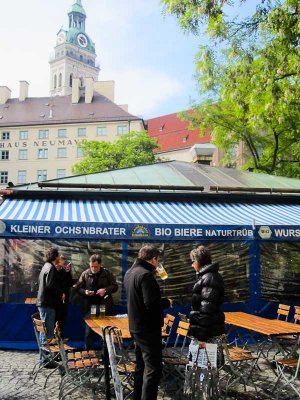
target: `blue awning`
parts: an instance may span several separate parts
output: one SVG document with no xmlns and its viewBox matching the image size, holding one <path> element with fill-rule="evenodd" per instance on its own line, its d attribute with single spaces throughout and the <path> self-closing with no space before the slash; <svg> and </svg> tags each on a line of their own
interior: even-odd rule
<svg viewBox="0 0 300 400">
<path fill-rule="evenodd" d="M 300 240 L 300 205 L 290 204 L 227 203 L 164 201 L 96 200 L 17 199 L 5 199 L 0 206 L 0 236 L 10 238 L 22 237 L 33 238 L 59 238 L 107 240 L 125 239 L 180 240 L 188 240 L 196 238 L 229 240 L 258 238 L 271 240 L 285 239 Z"/>
</svg>

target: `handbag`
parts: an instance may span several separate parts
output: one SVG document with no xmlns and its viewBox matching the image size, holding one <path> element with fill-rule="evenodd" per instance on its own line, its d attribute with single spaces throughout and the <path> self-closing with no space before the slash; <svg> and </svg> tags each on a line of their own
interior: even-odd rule
<svg viewBox="0 0 300 400">
<path fill-rule="evenodd" d="M 206 353 L 207 361 L 207 365 L 204 367 L 198 367 L 198 360 L 200 352 L 199 345 L 198 347 L 197 355 L 193 363 L 186 366 L 184 387 L 183 390 L 184 398 L 187 400 L 197 400 L 220 399 L 220 391 L 218 369 L 211 366 L 207 352 L 206 348 L 204 348 Z"/>
</svg>

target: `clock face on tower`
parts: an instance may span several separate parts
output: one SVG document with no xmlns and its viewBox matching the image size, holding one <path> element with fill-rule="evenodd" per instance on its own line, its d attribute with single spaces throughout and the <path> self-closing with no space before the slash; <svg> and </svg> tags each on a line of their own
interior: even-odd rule
<svg viewBox="0 0 300 400">
<path fill-rule="evenodd" d="M 84 34 L 80 33 L 79 35 L 78 33 L 77 40 L 78 44 L 82 47 L 87 47 L 88 42 L 87 38 Z"/>
</svg>

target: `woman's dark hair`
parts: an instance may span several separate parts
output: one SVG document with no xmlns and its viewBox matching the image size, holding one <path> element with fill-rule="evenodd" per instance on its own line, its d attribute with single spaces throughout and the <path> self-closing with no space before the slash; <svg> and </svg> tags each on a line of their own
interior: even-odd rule
<svg viewBox="0 0 300 400">
<path fill-rule="evenodd" d="M 54 261 L 59 255 L 59 251 L 58 248 L 54 247 L 50 248 L 46 253 L 46 262 L 50 262 L 50 263 Z"/>
<path fill-rule="evenodd" d="M 211 264 L 212 261 L 210 252 L 205 246 L 201 245 L 191 251 L 190 254 L 191 261 L 197 261 L 201 267 L 209 264 Z"/>
<path fill-rule="evenodd" d="M 145 245 L 147 246 L 143 246 L 139 251 L 138 256 L 138 258 L 148 261 L 146 260 L 150 260 L 153 258 L 158 258 L 161 253 L 159 249 L 158 250 L 155 246 L 149 245 Z"/>
</svg>

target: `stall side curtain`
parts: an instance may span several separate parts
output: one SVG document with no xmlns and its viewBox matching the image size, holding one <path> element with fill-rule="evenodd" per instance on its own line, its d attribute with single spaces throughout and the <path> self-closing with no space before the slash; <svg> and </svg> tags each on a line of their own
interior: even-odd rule
<svg viewBox="0 0 300 400">
<path fill-rule="evenodd" d="M 262 298 L 267 301 L 300 301 L 300 243 L 287 242 L 271 243 L 261 243 L 261 290 Z"/>
</svg>

